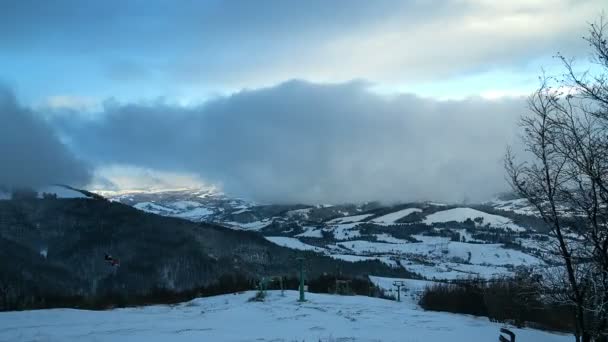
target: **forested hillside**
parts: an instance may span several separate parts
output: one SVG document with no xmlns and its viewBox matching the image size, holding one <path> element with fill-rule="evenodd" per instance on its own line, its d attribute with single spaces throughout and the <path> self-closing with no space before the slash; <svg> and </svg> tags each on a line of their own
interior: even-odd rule
<svg viewBox="0 0 608 342">
<path fill-rule="evenodd" d="M 304 255 L 307 274 L 310 279 L 322 274 L 340 273 L 345 276 L 386 275 L 405 276 L 407 272 L 399 268 L 392 268 L 378 261 L 369 261 L 353 263 L 336 260 L 310 252 L 295 251 L 275 245 L 254 232 L 237 231 L 210 224 L 198 223 L 146 213 L 125 205 L 103 200 L 81 199 L 27 199 L 23 200 L 0 200 L 0 310 L 55 306 L 87 306 L 92 307 L 127 304 L 139 298 L 148 302 L 160 301 L 157 294 L 191 293 L 195 295 L 214 294 L 253 287 L 262 276 L 274 275 L 296 277 L 297 257 Z M 105 259 L 107 253 L 120 262 L 115 267 Z"/>
</svg>

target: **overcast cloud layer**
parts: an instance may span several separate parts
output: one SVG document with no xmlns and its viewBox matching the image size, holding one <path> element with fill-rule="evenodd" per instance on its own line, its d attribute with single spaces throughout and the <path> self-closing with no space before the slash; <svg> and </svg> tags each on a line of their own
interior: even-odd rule
<svg viewBox="0 0 608 342">
<path fill-rule="evenodd" d="M 291 81 L 269 88 L 242 92 L 210 101 L 203 106 L 192 108 L 177 107 L 159 103 L 140 105 L 107 104 L 103 113 L 91 116 L 66 113 L 54 117 L 54 122 L 79 155 L 87 156 L 100 165 L 120 164 L 169 171 L 194 172 L 207 182 L 221 185 L 229 193 L 265 202 L 295 202 L 314 203 L 325 202 L 433 200 L 454 201 L 487 199 L 505 188 L 502 158 L 506 145 L 513 142 L 516 135 L 516 120 L 526 108 L 522 99 L 491 101 L 478 98 L 461 101 L 437 101 L 409 95 L 401 95 L 388 98 L 367 91 L 365 83 L 352 82 L 343 84 L 325 85 L 296 81 Z"/>
<path fill-rule="evenodd" d="M 419 1 L 385 0 L 321 0 L 299 1 L 271 0 L 145 1 L 11 0 L 0 3 L 0 77 L 19 93 L 20 107 L 9 93 L 2 95 L 0 105 L 0 184 L 85 183 L 90 179 L 86 168 L 74 155 L 93 166 L 94 185 L 109 189 L 174 187 L 216 183 L 229 193 L 265 202 L 329 202 L 417 200 L 480 201 L 506 189 L 501 159 L 507 144 L 517 143 L 516 122 L 525 109 L 525 100 L 513 97 L 530 93 L 536 87 L 541 66 L 551 74 L 559 73 L 554 54 L 577 57 L 582 70 L 590 65 L 584 59 L 587 46 L 581 37 L 606 6 L 606 0 L 437 0 Z M 32 171 L 40 164 L 45 171 Z"/>
<path fill-rule="evenodd" d="M 64 183 L 79 186 L 87 184 L 90 180 L 90 176 L 85 165 L 74 157 L 67 147 L 60 142 L 51 128 L 38 116 L 18 105 L 12 93 L 4 88 L 0 87 L 0 187 L 7 188 L 30 186 L 35 187 L 58 183 Z"/>
</svg>

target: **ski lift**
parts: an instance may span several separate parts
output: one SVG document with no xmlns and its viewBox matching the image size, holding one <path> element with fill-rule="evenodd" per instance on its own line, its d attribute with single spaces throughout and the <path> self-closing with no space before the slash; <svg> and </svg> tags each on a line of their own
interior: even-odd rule
<svg viewBox="0 0 608 342">
<path fill-rule="evenodd" d="M 120 262 L 119 259 L 115 258 L 108 254 L 105 254 L 104 260 L 111 266 L 114 267 L 118 267 L 120 266 Z"/>
</svg>

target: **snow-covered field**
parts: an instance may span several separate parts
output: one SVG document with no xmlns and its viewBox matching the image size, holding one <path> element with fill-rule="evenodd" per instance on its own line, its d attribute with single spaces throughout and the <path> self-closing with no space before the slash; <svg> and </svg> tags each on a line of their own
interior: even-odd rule
<svg viewBox="0 0 608 342">
<path fill-rule="evenodd" d="M 449 221 L 463 222 L 468 219 L 473 219 L 479 218 L 483 220 L 480 225 L 485 226 L 487 225 L 493 228 L 499 228 L 514 231 L 524 231 L 526 229 L 515 224 L 509 219 L 502 216 L 489 214 L 481 211 L 470 208 L 454 208 L 448 210 L 440 211 L 427 216 L 423 221 L 424 223 L 431 224 L 439 222 L 451 222 Z"/>
<path fill-rule="evenodd" d="M 373 222 L 381 224 L 393 224 L 398 220 L 407 216 L 415 212 L 420 212 L 423 210 L 416 208 L 408 208 L 406 209 L 401 210 L 373 219 L 372 222 Z"/>
<path fill-rule="evenodd" d="M 519 199 L 505 200 L 495 199 L 489 203 L 491 205 L 497 209 L 506 211 L 510 211 L 518 214 L 525 215 L 534 216 L 538 214 L 536 210 L 531 203 L 530 203 L 525 199 Z"/>
<path fill-rule="evenodd" d="M 210 210 L 206 208 L 197 207 L 186 211 L 181 212 L 175 215 L 175 217 L 176 217 L 193 220 L 193 221 L 200 220 L 214 213 Z"/>
<path fill-rule="evenodd" d="M 415 236 L 423 242 L 415 243 L 405 243 L 401 244 L 380 242 L 372 242 L 364 240 L 357 240 L 337 243 L 337 245 L 349 250 L 357 254 L 417 254 L 423 256 L 431 256 L 438 261 L 458 258 L 471 264 L 486 265 L 534 265 L 541 264 L 542 261 L 533 256 L 524 253 L 519 251 L 506 249 L 500 244 L 473 244 L 458 242 L 453 242 L 445 238 L 421 236 Z"/>
<path fill-rule="evenodd" d="M 545 261 L 535 256 L 519 250 L 505 248 L 502 244 L 494 243 L 474 243 L 454 241 L 446 237 L 419 235 L 411 235 L 419 242 L 411 242 L 395 238 L 389 234 L 375 234 L 376 241 L 364 240 L 354 223 L 340 223 L 333 229 L 334 235 L 347 236 L 355 240 L 340 241 L 320 247 L 304 243 L 296 237 L 266 236 L 268 240 L 278 245 L 298 250 L 305 250 L 314 251 L 338 259 L 351 262 L 367 260 L 378 260 L 392 267 L 402 267 L 409 271 L 414 272 L 430 280 L 449 280 L 461 278 L 473 278 L 477 277 L 490 278 L 514 275 L 514 267 L 523 266 L 533 267 L 545 265 Z M 305 236 L 310 234 L 299 234 Z"/>
<path fill-rule="evenodd" d="M 487 278 L 513 275 L 517 266 L 539 266 L 550 260 L 542 252 L 540 241 L 545 238 L 534 231 L 529 222 L 512 213 L 532 215 L 533 209 L 526 200 L 518 199 L 506 201 L 495 200 L 476 207 L 458 206 L 429 202 L 381 207 L 348 205 L 325 206 L 278 206 L 268 205 L 257 207 L 255 203 L 203 191 L 204 197 L 188 192 L 169 192 L 164 196 L 141 194 L 120 195 L 120 199 L 141 210 L 163 215 L 183 218 L 197 222 L 210 222 L 232 228 L 259 232 L 273 243 L 293 249 L 312 251 L 350 262 L 365 260 L 377 260 L 394 267 L 402 267 L 431 280 L 479 277 Z M 496 243 L 510 240 L 521 246 Z M 487 212 L 483 211 L 490 207 L 496 208 Z"/>
<path fill-rule="evenodd" d="M 78 342 L 83 341 L 107 342 L 206 341 L 218 342 L 233 341 L 305 341 L 309 342 L 332 341 L 466 342 L 473 341 L 498 341 L 499 330 L 503 325 L 491 322 L 485 318 L 445 313 L 424 311 L 408 301 L 401 302 L 358 296 L 339 296 L 307 293 L 307 303 L 297 303 L 297 291 L 286 291 L 284 297 L 277 291 L 270 291 L 266 302 L 248 302 L 255 292 L 196 299 L 190 302 L 172 306 L 165 305 L 104 311 L 90 311 L 63 309 L 0 313 L 0 341 Z M 572 336 L 529 329 L 510 329 L 516 333 L 518 342 L 553 342 L 572 341 Z M 381 283 L 387 280 L 377 279 Z"/>
</svg>

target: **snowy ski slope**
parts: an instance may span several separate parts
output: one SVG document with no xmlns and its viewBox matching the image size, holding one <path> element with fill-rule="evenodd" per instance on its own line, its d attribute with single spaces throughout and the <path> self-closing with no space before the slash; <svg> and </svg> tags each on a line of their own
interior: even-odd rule
<svg viewBox="0 0 608 342">
<path fill-rule="evenodd" d="M 356 342 L 387 341 L 461 342 L 480 341 L 496 341 L 502 324 L 491 322 L 486 318 L 437 312 L 423 311 L 409 301 L 402 302 L 358 296 L 339 296 L 307 293 L 307 303 L 297 303 L 297 291 L 286 291 L 285 296 L 281 296 L 279 291 L 270 291 L 266 302 L 247 302 L 255 293 L 250 291 L 238 294 L 196 299 L 190 302 L 172 306 L 163 305 L 102 311 L 90 311 L 67 309 L 59 309 L 0 313 L 0 341 L 11 341 L 78 342 L 84 341 L 107 342 L 163 342 L 167 341 L 184 342 L 270 341 L 279 342 L 304 341 L 308 342 L 351 341 Z M 517 334 L 517 342 L 564 342 L 573 340 L 572 336 L 529 329 L 510 328 Z M 375 279 L 379 283 L 385 284 L 387 279 Z"/>
</svg>

